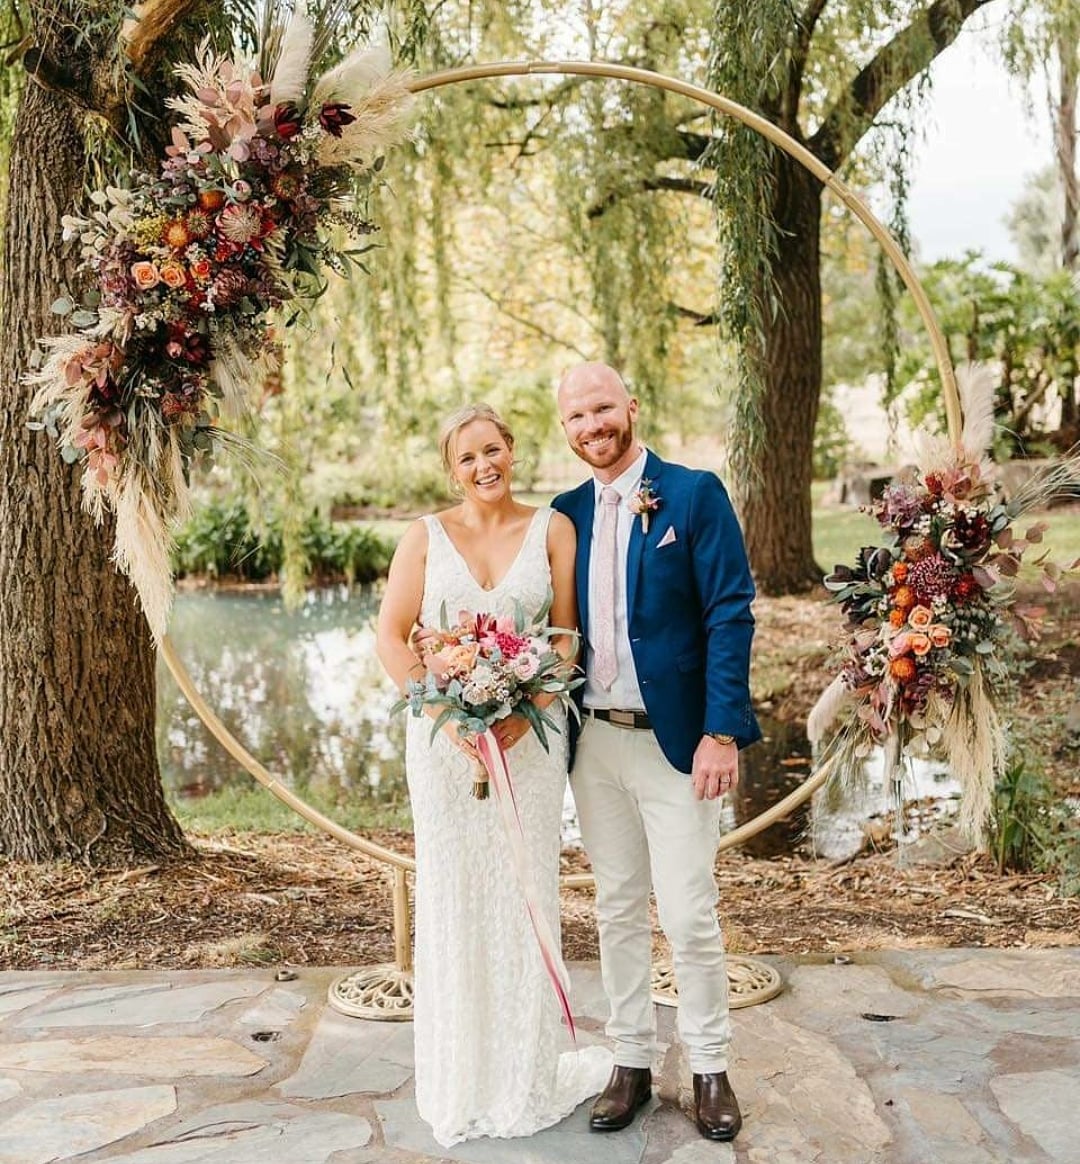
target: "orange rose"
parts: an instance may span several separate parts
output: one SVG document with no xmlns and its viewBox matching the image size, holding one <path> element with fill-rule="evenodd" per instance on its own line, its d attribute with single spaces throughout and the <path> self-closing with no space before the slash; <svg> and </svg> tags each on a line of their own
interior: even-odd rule
<svg viewBox="0 0 1080 1164">
<path fill-rule="evenodd" d="M 184 287 L 188 278 L 183 265 L 178 262 L 170 261 L 163 264 L 160 270 L 160 278 L 169 288 L 178 289 Z"/>
<path fill-rule="evenodd" d="M 147 261 L 141 261 L 133 264 L 130 270 L 137 287 L 141 290 L 147 290 L 157 285 L 160 279 L 158 270 L 154 263 Z"/>
<path fill-rule="evenodd" d="M 928 607 L 921 605 L 916 605 L 909 613 L 908 620 L 911 626 L 921 631 L 925 631 L 933 622 L 933 613 Z"/>
<path fill-rule="evenodd" d="M 932 644 L 935 648 L 942 648 L 947 646 L 951 640 L 951 632 L 949 628 L 941 624 L 936 624 L 930 628 L 929 632 Z"/>
<path fill-rule="evenodd" d="M 907 616 L 903 610 L 896 608 L 889 611 L 889 621 L 891 626 L 897 629 L 902 628 L 907 620 Z"/>
<path fill-rule="evenodd" d="M 889 670 L 892 677 L 902 683 L 910 682 L 915 678 L 917 671 L 915 661 L 909 656 L 903 656 L 890 661 Z"/>
<path fill-rule="evenodd" d="M 909 635 L 910 648 L 914 655 L 921 657 L 929 653 L 932 644 L 930 636 L 920 632 Z"/>
<path fill-rule="evenodd" d="M 209 282 L 212 272 L 211 262 L 205 258 L 201 258 L 191 264 L 190 270 L 193 277 L 198 281 L 204 283 Z"/>
<path fill-rule="evenodd" d="M 915 594 L 911 587 L 902 584 L 895 592 L 891 598 L 895 606 L 902 610 L 909 610 L 915 605 L 916 601 Z"/>
</svg>

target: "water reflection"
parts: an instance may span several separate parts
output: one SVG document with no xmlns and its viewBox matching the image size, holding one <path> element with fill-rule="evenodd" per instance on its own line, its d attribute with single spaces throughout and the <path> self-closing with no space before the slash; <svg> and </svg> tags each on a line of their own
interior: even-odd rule
<svg viewBox="0 0 1080 1164">
<path fill-rule="evenodd" d="M 311 590 L 301 610 L 289 613 L 276 593 L 199 591 L 178 594 L 170 634 L 198 689 L 241 743 L 276 776 L 303 794 L 315 789 L 333 805 L 362 798 L 381 805 L 408 806 L 404 774 L 404 717 L 387 714 L 396 694 L 375 656 L 373 620 L 378 600 L 370 588 Z M 216 742 L 183 697 L 163 664 L 159 665 L 158 752 L 167 789 L 180 796 L 200 796 L 231 784 L 250 785 L 251 779 Z M 766 858 L 803 849 L 831 858 L 846 857 L 864 842 L 864 822 L 887 807 L 878 758 L 869 760 L 865 795 L 835 808 L 818 798 L 743 844 L 744 851 Z M 725 803 L 722 820 L 725 831 L 747 822 L 791 792 L 811 771 L 811 751 L 801 726 L 762 718 L 763 741 L 742 753 L 742 775 L 737 794 Z M 947 803 L 957 790 L 939 765 L 915 765 L 904 796 Z M 568 792 L 563 821 L 563 842 L 580 843 L 577 822 Z"/>
<path fill-rule="evenodd" d="M 259 592 L 188 592 L 179 594 L 169 632 L 194 682 L 235 737 L 276 776 L 299 790 L 318 789 L 334 804 L 361 795 L 376 802 L 399 804 L 406 799 L 403 762 L 404 720 L 387 714 L 396 694 L 375 657 L 373 619 L 377 603 L 370 588 L 311 590 L 301 610 L 288 613 L 278 595 Z M 164 665 L 159 663 L 158 752 L 167 789 L 183 796 L 200 796 L 234 782 L 250 782 L 251 778 L 224 752 L 186 702 Z"/>
</svg>

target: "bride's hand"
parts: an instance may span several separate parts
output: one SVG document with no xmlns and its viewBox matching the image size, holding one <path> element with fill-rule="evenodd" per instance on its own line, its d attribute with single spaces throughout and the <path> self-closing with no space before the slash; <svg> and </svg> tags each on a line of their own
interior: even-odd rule
<svg viewBox="0 0 1080 1164">
<path fill-rule="evenodd" d="M 513 714 L 498 721 L 493 725 L 492 730 L 503 750 L 507 751 L 518 743 L 530 731 L 530 725 L 524 717 L 518 714 Z"/>
<path fill-rule="evenodd" d="M 452 721 L 443 726 L 442 731 L 457 749 L 472 760 L 479 762 L 480 757 L 471 736 L 461 733 L 459 724 Z"/>
</svg>

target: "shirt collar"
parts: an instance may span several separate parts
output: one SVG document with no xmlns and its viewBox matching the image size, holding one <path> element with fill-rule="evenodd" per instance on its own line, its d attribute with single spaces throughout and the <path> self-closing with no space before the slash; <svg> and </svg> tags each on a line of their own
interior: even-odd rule
<svg viewBox="0 0 1080 1164">
<path fill-rule="evenodd" d="M 594 503 L 599 504 L 602 490 L 606 487 L 614 488 L 623 500 L 637 487 L 643 475 L 648 454 L 648 450 L 643 447 L 639 456 L 619 477 L 606 486 L 594 476 Z"/>
</svg>

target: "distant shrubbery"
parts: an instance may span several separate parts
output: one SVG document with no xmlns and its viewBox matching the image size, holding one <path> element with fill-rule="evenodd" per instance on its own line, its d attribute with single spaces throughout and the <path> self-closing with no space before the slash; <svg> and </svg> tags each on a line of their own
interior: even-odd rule
<svg viewBox="0 0 1080 1164">
<path fill-rule="evenodd" d="M 212 503 L 203 506 L 177 535 L 174 566 L 178 577 L 192 576 L 233 579 L 250 582 L 265 581 L 280 574 L 283 563 L 283 539 L 280 519 L 271 517 L 256 527 L 242 502 Z M 312 580 L 327 581 L 343 578 L 350 582 L 370 582 L 386 573 L 394 545 L 365 526 L 331 522 L 313 512 L 304 520 L 299 540 Z"/>
</svg>

